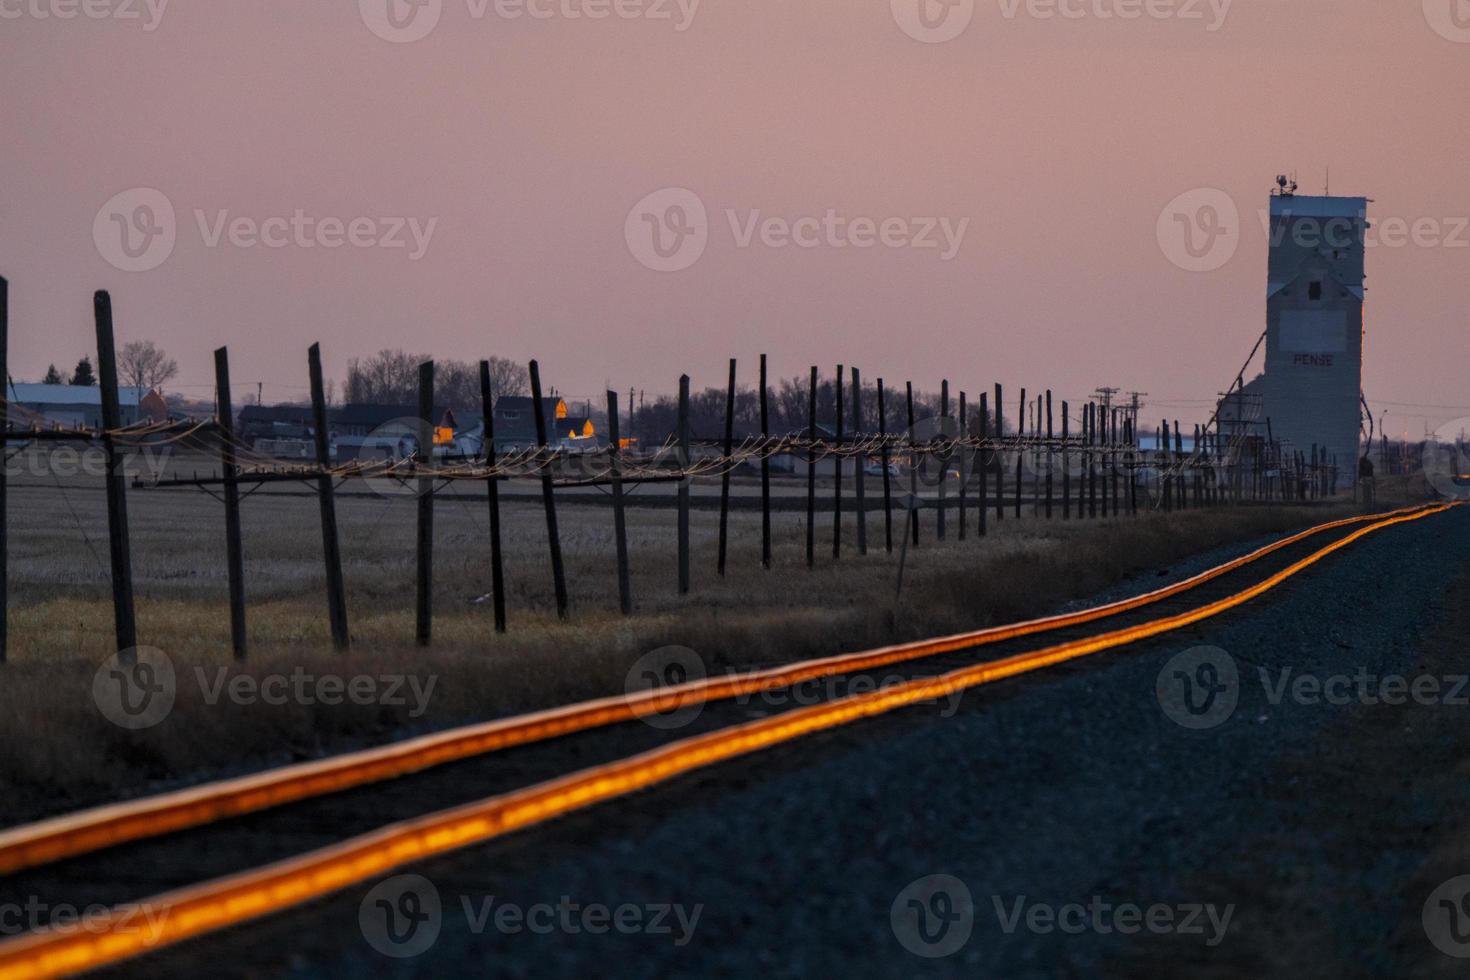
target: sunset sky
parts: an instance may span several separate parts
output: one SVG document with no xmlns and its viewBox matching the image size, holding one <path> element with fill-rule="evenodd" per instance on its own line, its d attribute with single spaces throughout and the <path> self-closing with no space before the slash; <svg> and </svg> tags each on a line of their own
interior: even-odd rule
<svg viewBox="0 0 1470 980">
<path fill-rule="evenodd" d="M 456 358 L 540 358 L 548 381 L 570 396 L 597 398 L 606 386 L 669 393 L 685 371 L 697 387 L 721 384 L 731 355 L 748 382 L 763 351 L 778 378 L 854 362 L 869 377 L 977 392 L 996 381 L 1077 399 L 1101 384 L 1149 392 L 1147 416 L 1202 420 L 1264 327 L 1266 241 L 1259 215 L 1278 172 L 1295 171 L 1304 193 L 1360 194 L 1376 224 L 1392 218 L 1420 232 L 1369 251 L 1365 393 L 1396 435 L 1470 413 L 1470 165 L 1464 92 L 1470 77 L 1470 2 L 1456 0 L 1063 0 L 1070 17 L 1043 0 L 929 1 L 929 24 L 971 14 L 957 37 L 929 44 L 911 0 L 656 0 L 536 0 L 536 18 L 518 1 L 447 0 L 388 19 L 384 0 L 171 0 L 89 0 L 104 16 L 57 19 L 67 0 L 0 0 L 0 145 L 7 185 L 0 197 L 0 272 L 11 281 L 11 375 L 26 381 L 92 352 L 91 291 L 112 290 L 121 340 L 155 339 L 181 363 L 173 390 L 208 397 L 213 347 L 229 343 L 238 402 L 263 382 L 266 401 L 305 397 L 307 344 L 322 341 L 329 375 L 341 380 L 349 357 L 393 346 Z M 1166 204 L 1199 189 L 1221 190 L 1238 209 L 1232 254 L 1217 271 L 1186 272 L 1158 233 Z M 637 204 L 649 195 L 666 218 L 667 188 L 682 188 L 706 210 L 704 253 L 679 271 L 655 271 L 639 260 Z M 156 190 L 174 211 L 172 251 L 146 271 L 125 271 L 114 214 L 139 221 L 137 188 Z M 805 222 L 805 248 L 760 221 L 827 217 L 843 223 Z M 278 248 L 253 244 L 252 230 L 300 213 L 302 231 L 271 225 Z M 854 248 L 852 221 L 890 232 Z M 911 245 L 929 223 L 938 248 Z"/>
</svg>

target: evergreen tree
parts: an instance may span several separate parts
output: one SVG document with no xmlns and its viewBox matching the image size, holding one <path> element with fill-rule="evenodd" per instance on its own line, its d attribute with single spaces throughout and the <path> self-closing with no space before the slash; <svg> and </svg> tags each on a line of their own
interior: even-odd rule
<svg viewBox="0 0 1470 980">
<path fill-rule="evenodd" d="M 84 356 L 77 364 L 70 383 L 74 385 L 89 386 L 95 386 L 97 382 L 90 359 Z"/>
<path fill-rule="evenodd" d="M 67 383 L 54 364 L 50 364 L 43 380 L 43 384 L 54 385 L 59 385 Z"/>
</svg>

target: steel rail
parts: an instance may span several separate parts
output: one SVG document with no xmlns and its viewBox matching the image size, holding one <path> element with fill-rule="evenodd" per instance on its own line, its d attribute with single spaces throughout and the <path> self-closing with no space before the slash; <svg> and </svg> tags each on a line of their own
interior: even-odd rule
<svg viewBox="0 0 1470 980">
<path fill-rule="evenodd" d="M 1003 626 L 804 661 L 769 669 L 700 680 L 665 688 L 597 699 L 459 728 L 374 748 L 51 818 L 0 832 L 0 874 L 9 874 L 124 843 L 168 834 L 255 812 L 406 775 L 461 760 L 704 703 L 758 693 L 832 675 L 871 669 L 1079 625 L 1142 608 L 1195 588 L 1317 534 L 1351 525 L 1422 512 L 1422 506 L 1324 523 L 1292 535 L 1166 587 L 1113 603 Z"/>
<path fill-rule="evenodd" d="M 680 775 L 822 731 L 1177 630 L 1243 605 L 1373 532 L 1440 513 L 1457 505 L 1447 504 L 1382 520 L 1358 529 L 1242 591 L 1188 611 L 1113 631 L 845 698 L 722 729 L 494 797 L 394 825 L 291 859 L 168 893 L 91 920 L 84 928 L 45 929 L 0 944 L 0 980 L 37 980 L 104 966 L 311 901 L 401 866 L 469 846 L 668 781 Z M 134 922 L 138 907 L 149 910 L 149 929 L 143 931 Z"/>
</svg>

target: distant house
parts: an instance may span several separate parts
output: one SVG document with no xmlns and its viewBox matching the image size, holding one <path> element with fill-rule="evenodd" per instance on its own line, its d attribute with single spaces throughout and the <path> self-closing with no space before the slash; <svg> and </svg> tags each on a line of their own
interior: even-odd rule
<svg viewBox="0 0 1470 980">
<path fill-rule="evenodd" d="M 24 427 L 29 425 L 98 428 L 102 427 L 101 406 L 101 389 L 97 386 L 39 384 L 10 384 L 10 421 L 13 426 Z M 167 418 L 167 409 L 160 397 L 146 388 L 122 387 L 118 393 L 121 425 L 132 425 L 142 417 L 152 417 L 152 411 L 162 406 L 163 417 Z"/>
<path fill-rule="evenodd" d="M 497 453 L 514 452 L 534 448 L 538 443 L 535 420 L 535 403 L 532 398 L 523 396 L 503 396 L 497 400 L 494 408 L 495 446 Z M 547 443 L 553 447 L 572 449 L 595 449 L 598 445 L 596 427 L 586 415 L 572 415 L 565 400 L 558 397 L 543 398 L 543 410 L 547 431 Z"/>
<path fill-rule="evenodd" d="M 417 452 L 417 406 L 363 404 L 328 409 L 330 455 L 333 459 L 347 460 L 365 457 L 376 459 L 400 459 Z M 278 405 L 274 406 L 247 406 L 239 413 L 237 432 L 241 439 L 263 454 L 286 458 L 311 458 L 315 456 L 312 412 L 309 406 Z M 436 447 L 446 446 L 453 441 L 457 423 L 449 407 L 439 406 L 432 411 L 435 422 L 434 443 Z"/>
<path fill-rule="evenodd" d="M 261 441 L 284 441 L 305 443 L 312 436 L 311 419 L 311 410 L 308 406 L 292 405 L 280 405 L 266 406 L 255 405 L 244 407 L 239 414 L 237 422 L 237 435 L 243 442 L 264 452 L 269 449 L 258 446 Z"/>
<path fill-rule="evenodd" d="M 364 458 L 386 460 L 404 459 L 418 452 L 418 406 L 364 404 L 351 404 L 329 411 L 328 418 L 339 459 Z M 436 406 L 430 415 L 434 421 L 433 444 L 437 453 L 453 455 L 452 445 L 458 424 L 452 411 L 446 406 Z"/>
<path fill-rule="evenodd" d="M 411 432 L 416 431 L 418 412 L 417 406 L 392 405 L 363 403 L 347 405 L 328 411 L 329 423 L 339 436 L 366 436 L 386 427 Z M 436 428 L 454 430 L 458 425 L 452 412 L 447 406 L 435 406 L 430 416 L 436 421 Z"/>
<path fill-rule="evenodd" d="M 150 390 L 139 400 L 139 412 L 140 418 L 146 417 L 154 422 L 164 422 L 170 418 L 170 407 L 162 394 L 155 390 Z"/>
</svg>

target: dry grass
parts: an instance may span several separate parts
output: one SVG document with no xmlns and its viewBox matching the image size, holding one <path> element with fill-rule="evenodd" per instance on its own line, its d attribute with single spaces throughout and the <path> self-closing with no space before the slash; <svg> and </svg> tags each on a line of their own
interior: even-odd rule
<svg viewBox="0 0 1470 980">
<path fill-rule="evenodd" d="M 345 658 L 329 649 L 316 503 L 309 497 L 264 492 L 247 500 L 245 520 L 251 661 L 238 669 L 230 661 L 221 507 L 197 491 L 136 491 L 129 496 L 140 643 L 167 651 L 180 672 L 178 702 L 162 725 L 127 733 L 103 719 L 92 699 L 92 677 L 113 651 L 104 501 L 99 489 L 73 477 L 63 494 L 53 484 L 21 479 L 11 496 L 11 658 L 0 686 L 0 726 L 4 733 L 5 820 L 12 821 L 205 776 L 320 754 L 424 730 L 622 690 L 630 663 L 653 648 L 676 643 L 696 649 L 711 671 L 821 655 L 1032 616 L 1203 549 L 1338 516 L 1351 507 L 1263 507 L 1067 523 L 1007 519 L 982 540 L 934 542 L 932 524 L 909 556 L 904 602 L 894 604 L 897 557 L 882 553 L 882 513 L 869 517 L 874 554 L 856 556 L 848 517 L 848 550 L 841 563 L 830 560 L 830 516 L 818 518 L 819 562 L 814 572 L 804 566 L 804 514 L 777 512 L 775 570 L 759 568 L 759 514 L 740 510 L 732 515 L 730 576 L 720 581 L 713 572 L 717 515 L 695 511 L 693 596 L 675 593 L 672 510 L 632 509 L 629 529 L 637 613 L 628 619 L 616 614 L 610 514 L 606 507 L 568 506 L 561 515 L 574 613 L 566 624 L 555 619 L 541 508 L 523 502 L 507 505 L 505 519 L 511 633 L 493 634 L 489 593 L 487 518 L 482 498 L 447 501 L 436 512 L 435 643 L 428 651 L 413 647 L 414 507 L 411 499 L 345 497 L 338 502 L 354 647 Z M 410 718 L 408 706 L 210 704 L 194 679 L 194 667 L 263 676 L 299 667 L 317 675 L 406 675 L 436 684 L 426 713 Z"/>
</svg>

